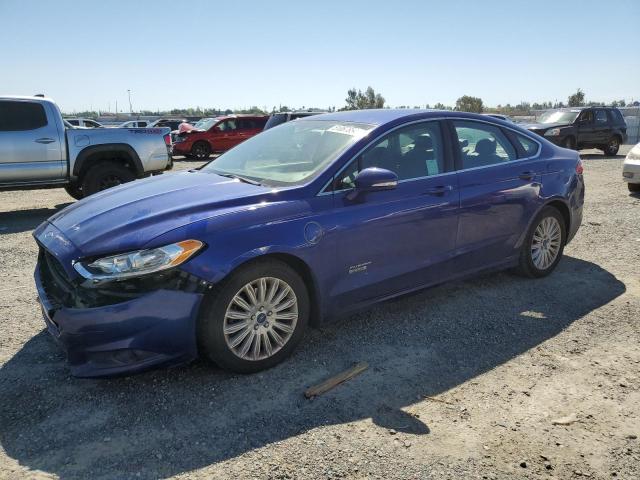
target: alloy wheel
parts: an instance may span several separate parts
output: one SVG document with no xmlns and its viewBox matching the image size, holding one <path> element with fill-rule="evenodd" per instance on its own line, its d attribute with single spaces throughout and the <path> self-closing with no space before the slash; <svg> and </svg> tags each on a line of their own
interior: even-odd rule
<svg viewBox="0 0 640 480">
<path fill-rule="evenodd" d="M 562 239 L 562 231 L 558 220 L 555 217 L 549 216 L 543 218 L 536 228 L 532 237 L 531 252 L 531 256 L 533 263 L 538 270 L 545 270 L 552 266 L 558 256 L 560 250 Z"/>
<path fill-rule="evenodd" d="M 298 300 L 293 289 L 287 283 L 280 279 L 271 277 L 262 277 L 246 284 L 235 294 L 226 310 L 223 326 L 225 341 L 228 348 L 240 359 L 254 361 L 267 359 L 277 353 L 291 338 L 296 328 L 298 317 Z"/>
</svg>

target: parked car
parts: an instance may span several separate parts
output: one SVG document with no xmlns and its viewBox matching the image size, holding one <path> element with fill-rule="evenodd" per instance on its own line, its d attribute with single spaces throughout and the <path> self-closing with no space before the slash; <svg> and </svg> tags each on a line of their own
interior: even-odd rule
<svg viewBox="0 0 640 480">
<path fill-rule="evenodd" d="M 178 129 L 181 123 L 187 122 L 187 119 L 159 119 L 148 125 L 151 128 L 169 127 L 171 131 Z"/>
<path fill-rule="evenodd" d="M 640 192 L 640 143 L 638 143 L 629 151 L 623 164 L 623 178 L 627 185 L 630 192 L 635 193 Z"/>
<path fill-rule="evenodd" d="M 603 150 L 605 154 L 613 156 L 617 154 L 619 148 L 627 139 L 626 124 L 623 116 L 617 108 L 609 107 L 581 107 L 550 110 L 542 114 L 537 123 L 526 126 L 529 130 L 542 136 L 557 145 L 572 149 L 595 148 Z"/>
<path fill-rule="evenodd" d="M 142 180 L 95 196 L 64 209 L 39 226 L 33 234 L 40 248 L 35 280 L 47 327 L 66 349 L 72 375 L 97 376 L 139 371 L 154 365 L 188 362 L 199 354 L 230 370 L 246 373 L 269 368 L 289 356 L 307 327 L 386 299 L 489 269 L 517 268 L 528 277 L 542 277 L 552 273 L 581 224 L 584 195 L 582 166 L 578 153 L 558 147 L 524 129 L 479 115 L 455 112 L 382 110 L 331 113 L 292 121 L 247 140 L 200 169 Z"/>
<path fill-rule="evenodd" d="M 307 112 L 305 111 L 301 112 L 297 112 L 280 112 L 271 114 L 268 119 L 264 127 L 264 131 L 286 122 L 300 118 L 321 114 L 327 112 Z"/>
<path fill-rule="evenodd" d="M 69 123 L 63 119 L 57 106 L 51 99 L 39 97 L 0 97 L 0 190 L 27 189 L 49 187 L 64 187 L 73 198 L 81 198 L 113 186 L 164 171 L 172 165 L 170 156 L 171 142 L 168 128 L 133 132 L 125 129 L 90 129 L 79 127 L 69 127 Z"/>
<path fill-rule="evenodd" d="M 130 121 L 126 121 L 116 127 L 118 128 L 145 128 L 149 126 L 149 122 L 144 120 L 132 120 Z"/>
<path fill-rule="evenodd" d="M 95 128 L 104 128 L 104 126 L 98 122 L 90 119 L 80 118 L 64 118 L 68 123 L 76 127 Z"/>
<path fill-rule="evenodd" d="M 259 115 L 229 115 L 210 119 L 202 123 L 198 130 L 187 131 L 180 133 L 174 138 L 173 155 L 180 155 L 201 160 L 207 159 L 212 152 L 223 152 L 232 148 L 247 139 L 261 132 L 263 129 L 268 117 Z"/>
</svg>

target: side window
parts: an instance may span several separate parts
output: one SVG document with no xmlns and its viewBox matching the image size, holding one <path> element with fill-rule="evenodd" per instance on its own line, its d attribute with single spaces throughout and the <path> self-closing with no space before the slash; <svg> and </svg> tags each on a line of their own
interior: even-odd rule
<svg viewBox="0 0 640 480">
<path fill-rule="evenodd" d="M 595 123 L 598 124 L 606 124 L 607 122 L 607 115 L 605 110 L 596 110 L 595 117 Z"/>
<path fill-rule="evenodd" d="M 0 101 L 0 131 L 25 131 L 38 129 L 47 125 L 47 120 L 44 108 L 41 104 L 28 102 L 10 101 Z"/>
<path fill-rule="evenodd" d="M 527 137 L 519 134 L 515 134 L 515 136 L 525 152 L 527 157 L 533 156 L 537 154 L 539 147 L 538 143 Z"/>
<path fill-rule="evenodd" d="M 225 120 L 217 125 L 220 131 L 225 132 L 229 132 L 235 130 L 236 130 L 236 120 Z"/>
<path fill-rule="evenodd" d="M 445 166 L 444 147 L 439 123 L 435 120 L 401 128 L 383 137 L 368 148 L 360 155 L 352 161 L 350 165 L 337 176 L 332 187 L 334 191 L 353 188 L 358 172 L 366 168 L 375 167 L 390 170 L 397 174 L 399 181 L 428 177 L 445 172 Z"/>
<path fill-rule="evenodd" d="M 579 122 L 582 123 L 592 123 L 593 121 L 593 111 L 589 110 L 587 110 L 582 112 L 579 118 Z"/>
<path fill-rule="evenodd" d="M 77 120 L 71 119 L 73 120 L 68 120 L 68 121 L 71 125 L 78 126 L 79 126 L 79 120 Z"/>
<path fill-rule="evenodd" d="M 517 155 L 514 147 L 499 128 L 492 125 L 471 121 L 453 121 L 458 139 L 463 169 L 473 168 L 498 164 L 516 159 Z"/>
</svg>

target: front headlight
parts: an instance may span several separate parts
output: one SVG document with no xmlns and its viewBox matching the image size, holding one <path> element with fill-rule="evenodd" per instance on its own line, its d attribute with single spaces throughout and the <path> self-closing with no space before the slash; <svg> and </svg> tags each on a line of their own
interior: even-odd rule
<svg viewBox="0 0 640 480">
<path fill-rule="evenodd" d="M 172 268 L 183 263 L 203 247 L 203 243 L 197 240 L 186 240 L 180 242 L 152 249 L 135 251 L 117 255 L 101 258 L 89 263 L 77 262 L 73 265 L 75 269 L 84 278 L 96 281 L 105 280 L 116 280 L 140 276 Z"/>
<path fill-rule="evenodd" d="M 544 136 L 559 136 L 560 134 L 560 129 L 558 128 L 553 128 L 549 130 L 547 130 L 544 134 Z"/>
</svg>

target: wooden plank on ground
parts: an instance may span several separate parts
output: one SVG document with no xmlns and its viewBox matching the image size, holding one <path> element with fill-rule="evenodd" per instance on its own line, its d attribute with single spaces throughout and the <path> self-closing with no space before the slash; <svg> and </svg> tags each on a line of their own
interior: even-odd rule
<svg viewBox="0 0 640 480">
<path fill-rule="evenodd" d="M 365 362 L 360 362 L 349 369 L 330 378 L 317 385 L 308 388 L 304 393 L 306 398 L 312 398 L 328 391 L 340 384 L 358 375 L 368 368 L 368 364 Z"/>
</svg>

